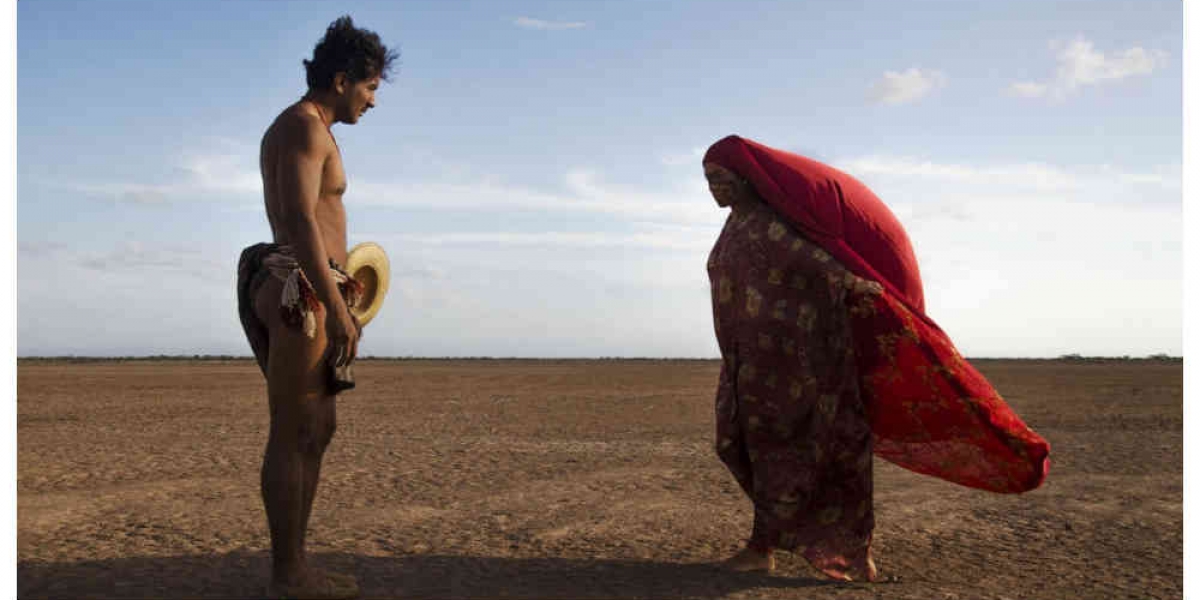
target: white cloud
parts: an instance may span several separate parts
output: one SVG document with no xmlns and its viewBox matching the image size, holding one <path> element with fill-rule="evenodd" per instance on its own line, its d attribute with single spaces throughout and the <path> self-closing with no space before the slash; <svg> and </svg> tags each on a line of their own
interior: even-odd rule
<svg viewBox="0 0 1200 600">
<path fill-rule="evenodd" d="M 675 190 L 651 192 L 611 187 L 598 180 L 594 173 L 586 170 L 573 170 L 562 177 L 563 193 L 550 193 L 492 182 L 485 179 L 454 183 L 419 181 L 376 182 L 366 181 L 355 184 L 355 203 L 360 206 L 383 206 L 448 210 L 507 211 L 534 211 L 548 213 L 587 213 L 606 216 L 620 220 L 683 224 L 717 224 L 723 219 L 722 212 L 712 204 L 702 177 L 690 177 Z"/>
<path fill-rule="evenodd" d="M 364 355 L 716 356 L 704 261 L 727 213 L 714 207 L 701 176 L 663 168 L 680 176 L 675 185 L 652 189 L 614 185 L 592 170 L 578 169 L 562 174 L 556 185 L 537 190 L 466 172 L 444 173 L 423 180 L 355 181 L 353 204 L 422 209 L 420 225 L 404 216 L 351 227 L 352 240 L 379 240 L 393 258 L 393 287 L 386 308 L 364 341 Z M 903 221 L 917 252 L 931 315 L 969 356 L 1181 353 L 1181 166 L 1133 169 L 1107 165 L 1078 166 L 1032 162 L 966 163 L 924 158 L 875 155 L 828 161 L 864 180 Z M 205 246 L 128 241 L 100 247 L 22 236 L 18 287 L 20 353 L 248 353 L 234 314 L 232 288 L 238 244 L 215 240 Z M 180 164 L 180 174 L 192 190 L 217 187 L 215 180 L 241 165 L 229 152 L 211 152 Z M 529 210 L 518 219 L 459 219 L 456 210 L 492 216 Z M 186 334 L 165 339 L 153 329 L 168 320 Z M 531 215 L 545 227 L 521 228 Z M 482 324 L 463 330 L 462 322 Z"/>
<path fill-rule="evenodd" d="M 1035 82 L 1018 82 L 1010 85 L 1009 90 L 1012 94 L 1023 97 L 1030 98 L 1034 98 L 1044 96 L 1048 90 L 1048 85 Z"/>
<path fill-rule="evenodd" d="M 75 192 L 107 198 L 115 201 L 149 205 L 163 204 L 198 198 L 225 200 L 261 198 L 262 190 L 256 151 L 245 144 L 222 138 L 214 138 L 209 145 L 223 146 L 219 151 L 192 151 L 185 154 L 165 171 L 152 178 L 167 181 L 154 183 L 139 181 L 94 182 L 43 182 L 46 186 L 65 188 Z"/>
<path fill-rule="evenodd" d="M 147 242 L 135 239 L 101 246 L 95 239 L 79 240 L 69 246 L 56 242 L 34 239 L 24 245 L 17 279 L 18 323 L 18 348 L 21 355 L 85 355 L 231 353 L 250 354 L 238 325 L 234 297 L 236 251 L 226 248 Z"/>
<path fill-rule="evenodd" d="M 914 67 L 902 72 L 887 71 L 882 79 L 871 86 L 867 98 L 874 103 L 891 104 L 901 104 L 913 102 L 926 96 L 935 89 L 942 87 L 946 84 L 947 78 L 942 72 L 933 70 L 925 70 Z"/>
<path fill-rule="evenodd" d="M 866 182 L 903 223 L 913 243 L 921 270 L 929 312 L 967 356 L 1055 356 L 1068 353 L 1119 355 L 1181 354 L 1182 247 L 1180 165 L 1170 164 L 1137 173 L 1109 166 L 1072 166 L 1029 163 L 969 164 L 877 156 L 833 162 Z"/>
<path fill-rule="evenodd" d="M 978 186 L 1002 186 L 1012 190 L 1072 191 L 1130 185 L 1157 187 L 1178 192 L 1181 186 L 1181 165 L 1166 165 L 1149 174 L 1118 171 L 1109 166 L 1091 166 L 1068 168 L 1040 163 L 1017 163 L 986 165 L 971 165 L 937 162 L 906 157 L 882 156 L 865 156 L 836 162 L 839 168 L 865 178 L 876 176 L 918 178 Z"/>
<path fill-rule="evenodd" d="M 189 185 L 200 190 L 240 194 L 262 194 L 261 176 L 257 169 L 258 163 L 257 157 L 240 154 L 224 154 L 220 155 L 201 155 L 188 158 L 180 166 L 190 177 Z"/>
<path fill-rule="evenodd" d="M 702 147 L 696 147 L 686 153 L 672 154 L 665 154 L 660 157 L 660 161 L 663 165 L 670 166 L 692 165 L 698 168 L 706 149 Z"/>
<path fill-rule="evenodd" d="M 599 232 L 561 232 L 553 231 L 531 232 L 445 232 L 433 234 L 376 234 L 361 237 L 368 239 L 390 239 L 404 244 L 439 245 L 482 245 L 505 246 L 593 248 L 613 247 L 628 248 L 635 247 L 661 249 L 708 249 L 713 243 L 712 231 L 699 229 L 691 229 L 682 231 Z"/>
<path fill-rule="evenodd" d="M 69 189 L 89 195 L 102 196 L 116 201 L 148 205 L 163 204 L 186 192 L 187 187 L 175 184 L 154 185 L 128 182 L 129 183 L 81 183 L 65 184 Z"/>
<path fill-rule="evenodd" d="M 1082 37 L 1076 37 L 1068 42 L 1050 41 L 1050 49 L 1056 53 L 1055 58 L 1058 65 L 1054 79 L 1043 82 L 1024 81 L 1011 84 L 1008 89 L 1010 93 L 1030 98 L 1046 96 L 1061 99 L 1082 87 L 1126 79 L 1131 77 L 1150 74 L 1167 63 L 1167 53 L 1160 50 L 1150 50 L 1137 46 L 1109 54 L 1096 50 L 1092 42 Z"/>
<path fill-rule="evenodd" d="M 128 276 L 152 281 L 163 276 L 178 275 L 190 278 L 199 278 L 212 282 L 227 283 L 234 273 L 224 253 L 193 247 L 156 244 L 147 244 L 137 240 L 125 240 L 106 249 L 86 245 L 82 248 L 51 241 L 35 240 L 22 243 L 19 250 L 23 264 L 40 266 L 34 271 L 39 277 L 45 272 L 39 268 L 44 264 L 54 264 L 96 273 L 108 277 Z"/>
<path fill-rule="evenodd" d="M 595 172 L 585 169 L 572 170 L 561 175 L 561 191 L 547 192 L 506 184 L 494 177 L 474 172 L 459 165 L 452 169 L 444 165 L 434 179 L 385 181 L 356 178 L 350 193 L 356 206 L 382 206 L 441 210 L 508 211 L 528 211 L 601 215 L 621 220 L 684 224 L 709 224 L 721 222 L 721 213 L 710 201 L 706 185 L 700 176 L 682 178 L 676 189 L 651 192 L 613 187 L 600 180 Z M 117 201 L 148 205 L 160 205 L 199 198 L 232 201 L 245 210 L 261 211 L 261 178 L 256 169 L 257 161 L 245 144 L 218 140 L 228 150 L 224 152 L 192 152 L 173 166 L 175 180 L 166 183 L 124 182 L 43 182 L 47 186 L 64 188 Z M 664 164 L 677 160 L 698 164 L 704 149 L 695 147 L 686 156 L 661 158 Z"/>
<path fill-rule="evenodd" d="M 18 244 L 18 253 L 23 258 L 27 256 L 45 256 L 57 254 L 69 248 L 64 242 L 38 240 L 36 241 L 20 241 Z"/>
<path fill-rule="evenodd" d="M 1148 51 L 1140 47 L 1135 47 L 1107 56 L 1095 50 L 1092 43 L 1082 38 L 1078 38 L 1066 44 L 1059 53 L 1059 80 L 1073 86 L 1092 84 L 1108 80 L 1117 80 L 1136 75 L 1149 74 L 1166 62 L 1166 53 L 1158 50 Z"/>
<path fill-rule="evenodd" d="M 563 30 L 583 28 L 587 26 L 587 22 L 551 21 L 522 16 L 512 22 L 519 27 L 528 29 L 545 30 Z"/>
<path fill-rule="evenodd" d="M 929 314 L 949 333 L 967 355 L 1017 356 L 1027 352 L 1049 357 L 1073 352 L 1114 355 L 1145 355 L 1160 352 L 1181 352 L 1182 233 L 1179 205 L 1096 203 L 1069 194 L 981 196 L 971 187 L 958 194 L 937 195 L 931 202 L 959 207 L 968 219 L 951 221 L 930 212 L 902 217 L 914 242 L 924 279 Z M 923 201 L 896 202 L 901 209 L 919 206 Z M 900 196 L 883 187 L 882 195 Z"/>
<path fill-rule="evenodd" d="M 1041 163 L 971 164 L 888 156 L 870 156 L 832 162 L 866 181 L 904 222 L 919 256 L 931 315 L 948 331 L 962 351 L 975 356 L 1054 356 L 1071 352 L 1143 355 L 1160 352 L 1179 353 L 1181 245 L 1179 164 L 1138 171 L 1105 165 L 1071 166 Z M 485 202 L 555 211 L 584 211 L 616 217 L 626 229 L 618 231 L 430 231 L 376 236 L 388 246 L 431 261 L 450 260 L 456 264 L 439 267 L 448 275 L 437 284 L 412 284 L 405 293 L 432 319 L 449 302 L 483 321 L 508 323 L 488 336 L 460 340 L 462 344 L 499 353 L 551 354 L 569 346 L 584 354 L 608 352 L 600 336 L 629 348 L 650 348 L 634 332 L 617 325 L 599 326 L 584 315 L 600 315 L 610 323 L 676 318 L 679 329 L 668 321 L 655 321 L 656 332 L 665 338 L 707 330 L 707 294 L 703 260 L 720 227 L 711 223 L 690 223 L 682 214 L 646 210 L 646 205 L 690 206 L 705 196 L 702 186 L 677 205 L 668 194 L 611 188 L 585 169 L 564 176 L 566 194 L 537 196 L 516 188 L 493 187 Z M 531 305 L 478 297 L 509 279 L 520 282 L 506 287 L 518 298 L 544 298 Z M 673 355 L 702 354 L 708 338 L 692 335 L 685 344 L 653 346 Z M 478 190 L 467 186 L 444 198 L 424 197 L 427 204 L 479 202 Z M 516 350 L 504 344 L 506 327 L 537 332 L 528 345 Z M 434 325 L 420 324 L 400 336 L 437 345 Z M 626 294 L 642 294 L 637 302 L 623 302 L 604 295 L 615 286 Z M 1136 336 L 1121 323 L 1140 323 Z M 646 302 L 663 309 L 655 313 Z"/>
</svg>

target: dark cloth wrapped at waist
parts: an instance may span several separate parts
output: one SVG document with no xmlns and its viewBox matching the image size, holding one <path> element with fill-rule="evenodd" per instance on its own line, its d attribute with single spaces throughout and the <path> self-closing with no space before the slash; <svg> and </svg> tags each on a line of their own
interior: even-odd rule
<svg viewBox="0 0 1200 600">
<path fill-rule="evenodd" d="M 316 338 L 316 312 L 321 306 L 311 282 L 301 267 L 291 246 L 272 243 L 257 243 L 244 249 L 239 259 L 237 289 L 239 317 L 261 370 L 266 374 L 269 351 L 269 335 L 266 325 L 257 318 L 254 305 L 255 295 L 268 277 L 274 277 L 283 283 L 279 306 L 281 319 L 288 326 L 302 332 L 310 339 Z M 331 258 L 328 266 L 348 308 L 355 308 L 362 299 L 364 287 Z M 351 366 L 347 365 L 330 372 L 331 387 L 335 392 L 354 387 Z"/>
</svg>

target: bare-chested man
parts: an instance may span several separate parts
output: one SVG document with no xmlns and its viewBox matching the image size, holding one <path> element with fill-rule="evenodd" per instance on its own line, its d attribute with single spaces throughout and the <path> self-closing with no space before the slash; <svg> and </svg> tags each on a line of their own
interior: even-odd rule
<svg viewBox="0 0 1200 600">
<path fill-rule="evenodd" d="M 324 453 L 335 431 L 335 394 L 354 385 L 348 368 L 356 353 L 361 328 L 349 311 L 362 287 L 341 270 L 347 256 L 346 216 L 342 199 L 347 181 L 331 127 L 335 122 L 354 124 L 375 102 L 375 92 L 396 58 L 373 32 L 356 28 L 349 17 L 342 17 L 330 25 L 306 66 L 308 93 L 276 118 L 262 139 L 260 161 L 267 215 L 275 242 L 256 244 L 243 251 L 239 265 L 239 312 L 250 344 L 267 380 L 271 424 L 261 474 L 261 487 L 271 536 L 272 572 L 268 595 L 307 598 L 350 598 L 359 595 L 354 576 L 324 572 L 307 563 L 305 537 Z"/>
</svg>

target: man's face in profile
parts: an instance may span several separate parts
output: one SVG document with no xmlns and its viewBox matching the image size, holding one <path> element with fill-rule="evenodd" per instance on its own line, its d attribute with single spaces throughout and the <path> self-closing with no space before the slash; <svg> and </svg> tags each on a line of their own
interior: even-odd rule
<svg viewBox="0 0 1200 600">
<path fill-rule="evenodd" d="M 375 106 L 375 94 L 380 85 L 382 79 L 378 76 L 354 82 L 344 79 L 345 83 L 342 87 L 341 93 L 342 107 L 340 120 L 349 124 L 355 124 L 364 113 Z M 340 73 L 339 77 L 343 77 Z"/>
</svg>

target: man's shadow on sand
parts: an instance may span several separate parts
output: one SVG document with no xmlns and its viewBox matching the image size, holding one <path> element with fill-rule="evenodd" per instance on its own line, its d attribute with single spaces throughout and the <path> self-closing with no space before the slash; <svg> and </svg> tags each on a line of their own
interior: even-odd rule
<svg viewBox="0 0 1200 600">
<path fill-rule="evenodd" d="M 329 553 L 314 555 L 314 564 L 357 575 L 363 597 L 444 598 L 569 598 L 590 599 L 718 597 L 749 588 L 799 589 L 843 584 L 828 581 L 720 571 L 711 565 L 611 559 L 513 558 L 436 555 L 407 555 L 384 557 Z M 234 552 L 229 554 L 164 557 L 137 557 L 64 563 L 20 561 L 17 568 L 17 589 L 19 598 L 262 598 L 270 563 L 266 552 Z"/>
</svg>

